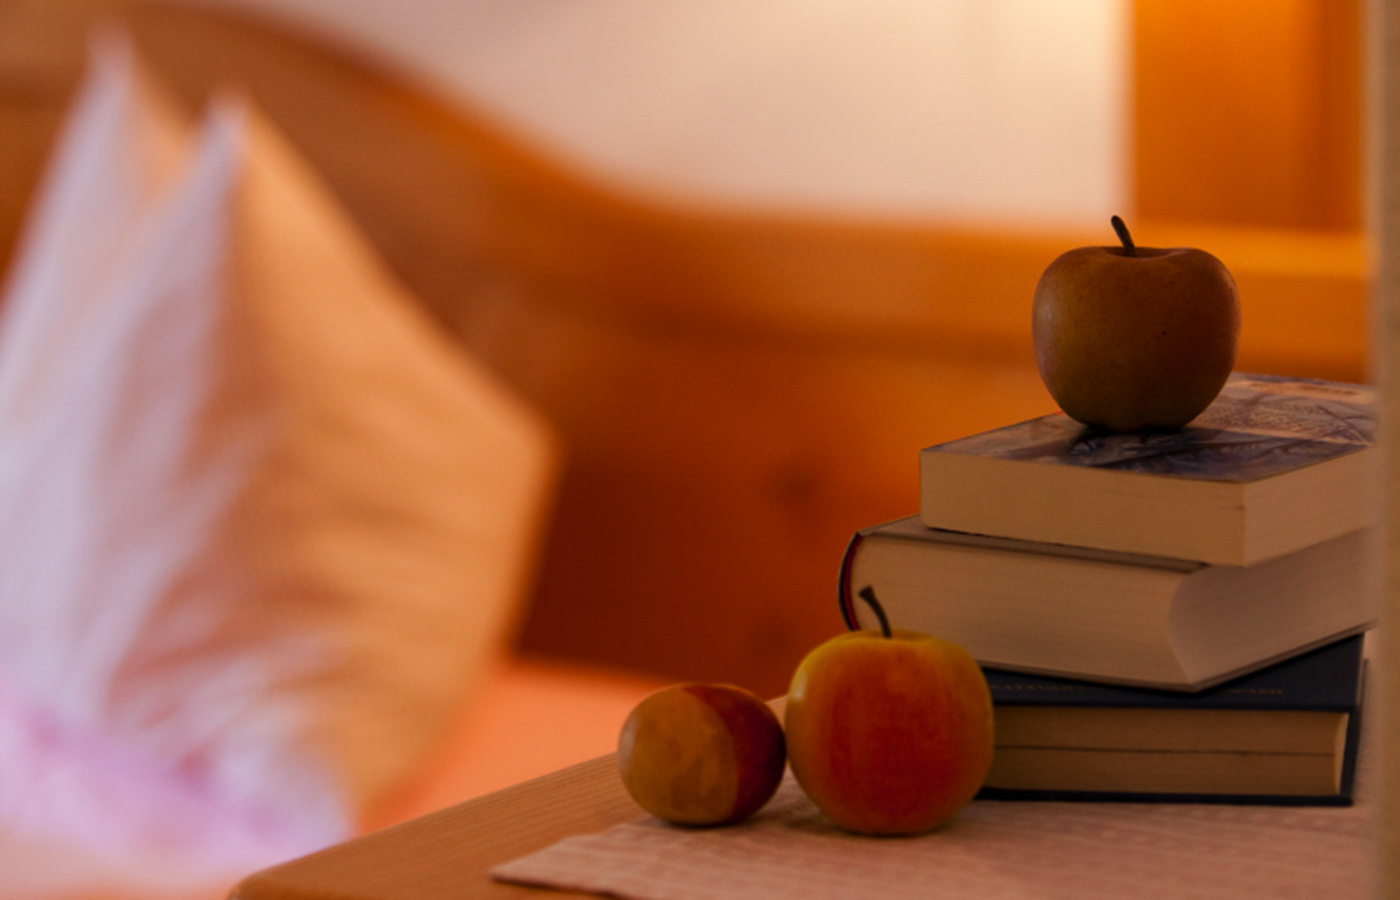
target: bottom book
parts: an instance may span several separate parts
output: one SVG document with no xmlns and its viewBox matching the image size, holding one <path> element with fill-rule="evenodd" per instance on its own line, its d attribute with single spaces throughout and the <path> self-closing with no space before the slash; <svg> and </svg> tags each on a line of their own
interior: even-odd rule
<svg viewBox="0 0 1400 900">
<path fill-rule="evenodd" d="M 986 674 L 995 706 L 996 750 L 981 798 L 1256 803 L 1308 805 L 1348 805 L 1352 803 L 1364 681 L 1363 636 L 1353 636 L 1197 695 L 1125 688 L 987 669 Z"/>
</svg>

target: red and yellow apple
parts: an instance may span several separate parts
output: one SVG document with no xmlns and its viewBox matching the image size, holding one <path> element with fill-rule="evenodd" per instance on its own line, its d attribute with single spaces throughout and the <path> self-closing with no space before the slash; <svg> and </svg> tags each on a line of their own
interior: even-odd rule
<svg viewBox="0 0 1400 900">
<path fill-rule="evenodd" d="M 785 717 L 789 762 L 796 780 L 815 805 L 838 826 L 853 832 L 877 835 L 907 835 L 925 832 L 946 823 L 974 797 L 988 774 L 993 754 L 993 708 L 987 683 L 977 662 L 960 645 L 922 633 L 889 628 L 869 587 L 860 594 L 879 614 L 882 630 L 844 633 L 823 643 L 805 656 L 795 673 L 787 699 Z"/>
<path fill-rule="evenodd" d="M 1085 424 L 1116 432 L 1180 428 L 1200 414 L 1218 395 L 1234 367 L 1240 327 L 1240 309 L 1235 282 L 1226 267 L 1214 256 L 1197 248 L 1138 248 L 1120 217 L 1112 219 L 1122 246 L 1082 247 L 1063 253 L 1046 268 L 1034 290 L 1032 336 L 1037 367 L 1048 391 L 1064 413 Z"/>
<path fill-rule="evenodd" d="M 771 708 L 753 693 L 730 684 L 678 684 L 656 691 L 642 700 L 625 721 L 618 741 L 617 758 L 623 781 L 629 793 L 643 809 L 661 819 L 677 824 L 703 826 L 731 824 L 752 815 L 774 795 L 786 768 L 785 741 L 781 723 Z"/>
</svg>

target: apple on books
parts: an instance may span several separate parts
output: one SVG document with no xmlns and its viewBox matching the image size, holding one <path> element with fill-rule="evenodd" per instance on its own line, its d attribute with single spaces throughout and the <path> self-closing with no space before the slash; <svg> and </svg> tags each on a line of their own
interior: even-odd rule
<svg viewBox="0 0 1400 900">
<path fill-rule="evenodd" d="M 1111 219 L 1122 246 L 1082 247 L 1064 252 L 1042 273 L 1033 295 L 1032 337 L 1037 367 L 1048 390 L 1065 414 L 1082 423 L 1115 432 L 1179 428 L 1198 416 L 1217 396 L 1234 368 L 1240 326 L 1240 308 L 1234 279 L 1215 256 L 1197 248 L 1137 248 L 1121 218 Z"/>
</svg>

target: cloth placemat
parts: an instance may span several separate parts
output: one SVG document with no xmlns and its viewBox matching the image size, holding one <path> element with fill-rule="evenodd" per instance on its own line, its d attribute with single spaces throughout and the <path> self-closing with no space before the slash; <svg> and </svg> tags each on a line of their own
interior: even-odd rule
<svg viewBox="0 0 1400 900">
<path fill-rule="evenodd" d="M 648 817 L 594 834 L 569 838 L 541 851 L 494 868 L 491 875 L 500 881 L 643 900 L 849 900 L 864 897 L 898 900 L 1063 898 L 1069 900 L 1150 896 L 1157 898 L 1335 898 L 1367 896 L 1370 880 L 1369 817 L 1363 804 L 1347 808 L 1217 805 L 975 801 L 944 829 L 916 838 L 865 838 L 842 833 L 819 813 L 789 776 L 768 806 L 745 824 L 717 829 L 678 828 Z"/>
</svg>

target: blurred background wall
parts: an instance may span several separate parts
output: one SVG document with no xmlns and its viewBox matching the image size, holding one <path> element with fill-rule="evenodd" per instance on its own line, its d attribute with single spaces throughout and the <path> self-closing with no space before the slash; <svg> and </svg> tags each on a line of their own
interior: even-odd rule
<svg viewBox="0 0 1400 900">
<path fill-rule="evenodd" d="M 1030 352 L 1029 301 L 1037 275 L 1063 249 L 1108 241 L 1107 215 L 1126 214 L 1141 245 L 1201 245 L 1224 260 L 1239 282 L 1244 313 L 1240 369 L 1358 380 L 1370 378 L 1367 287 L 1372 267 L 1361 202 L 1361 21 L 1359 0 L 1141 0 L 749 3 L 624 0 L 0 0 L 0 236 L 5 250 L 82 63 L 85 28 L 103 15 L 125 21 L 148 59 L 191 106 L 230 81 L 245 86 L 330 182 L 389 264 L 444 326 L 554 420 L 569 455 L 546 552 L 518 638 L 521 650 L 683 678 L 733 681 L 777 695 L 805 650 L 841 628 L 834 586 L 842 552 L 855 529 L 915 512 L 918 448 L 1050 411 Z"/>
<path fill-rule="evenodd" d="M 476 109 L 487 110 L 518 134 L 612 185 L 688 204 L 928 218 L 1103 222 L 1128 201 L 1129 0 L 1077 0 L 1052 4 L 1025 0 L 919 0 L 689 3 L 682 0 L 599 0 L 583 4 L 555 0 L 184 0 L 256 10 L 348 42 Z"/>
</svg>

